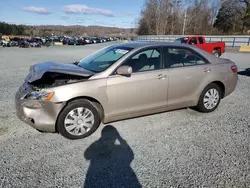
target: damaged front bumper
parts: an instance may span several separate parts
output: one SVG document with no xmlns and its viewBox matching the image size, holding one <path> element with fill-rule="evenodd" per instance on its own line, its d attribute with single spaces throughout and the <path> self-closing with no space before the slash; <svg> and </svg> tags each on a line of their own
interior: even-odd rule
<svg viewBox="0 0 250 188">
<path fill-rule="evenodd" d="M 16 93 L 15 98 L 16 116 L 22 121 L 28 124 L 34 128 L 45 132 L 56 132 L 56 124 L 57 118 L 60 112 L 65 105 L 65 103 L 64 102 L 60 103 L 56 103 L 48 101 L 35 100 L 31 100 L 25 99 L 23 98 L 30 92 L 34 90 L 26 83 L 24 83 L 19 89 Z"/>
</svg>

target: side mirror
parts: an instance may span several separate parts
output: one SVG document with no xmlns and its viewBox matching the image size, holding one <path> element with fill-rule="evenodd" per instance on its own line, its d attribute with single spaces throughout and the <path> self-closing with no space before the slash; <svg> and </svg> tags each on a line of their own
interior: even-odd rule
<svg viewBox="0 0 250 188">
<path fill-rule="evenodd" d="M 116 72 L 117 72 L 118 75 L 131 75 L 132 73 L 132 67 L 126 65 L 122 65 L 124 66 L 119 67 Z"/>
</svg>

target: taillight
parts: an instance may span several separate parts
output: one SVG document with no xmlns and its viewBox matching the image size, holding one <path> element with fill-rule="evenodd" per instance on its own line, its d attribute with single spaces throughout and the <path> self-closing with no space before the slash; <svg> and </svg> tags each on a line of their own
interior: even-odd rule
<svg viewBox="0 0 250 188">
<path fill-rule="evenodd" d="M 234 66 L 231 66 L 231 70 L 235 73 L 239 72 L 238 71 L 238 69 L 236 65 L 232 65 Z"/>
</svg>

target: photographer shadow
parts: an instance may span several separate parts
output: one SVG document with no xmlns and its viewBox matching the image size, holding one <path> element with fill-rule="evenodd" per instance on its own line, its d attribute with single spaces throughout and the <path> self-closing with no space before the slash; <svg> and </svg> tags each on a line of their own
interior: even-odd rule
<svg viewBox="0 0 250 188">
<path fill-rule="evenodd" d="M 134 154 L 132 150 L 125 140 L 121 137 L 116 128 L 110 125 L 103 127 L 101 138 L 90 145 L 85 151 L 84 156 L 87 160 L 90 160 L 90 164 L 85 180 L 83 187 L 87 188 L 89 187 L 93 188 L 97 187 L 108 188 L 126 188 L 130 187 L 137 188 L 142 187 L 138 180 L 136 175 L 130 165 L 134 158 Z M 119 141 L 118 145 L 116 141 Z"/>
</svg>

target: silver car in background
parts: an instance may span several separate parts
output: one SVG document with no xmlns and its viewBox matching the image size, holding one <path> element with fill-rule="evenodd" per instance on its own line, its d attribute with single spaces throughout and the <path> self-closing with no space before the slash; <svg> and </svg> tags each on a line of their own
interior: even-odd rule
<svg viewBox="0 0 250 188">
<path fill-rule="evenodd" d="M 237 71 L 237 66 L 230 60 L 217 57 L 191 45 L 171 43 L 129 42 L 130 43 L 115 44 L 100 50 L 76 63 L 69 63 L 65 64 L 53 62 L 45 62 L 32 65 L 24 82 L 18 90 L 15 97 L 16 109 L 17 115 L 20 119 L 38 130 L 46 132 L 58 132 L 65 137 L 69 139 L 80 139 L 89 136 L 94 133 L 101 123 L 105 124 L 110 122 L 182 108 L 187 107 L 191 107 L 206 113 L 214 111 L 219 105 L 221 100 L 231 94 L 235 89 L 238 80 Z"/>
</svg>

